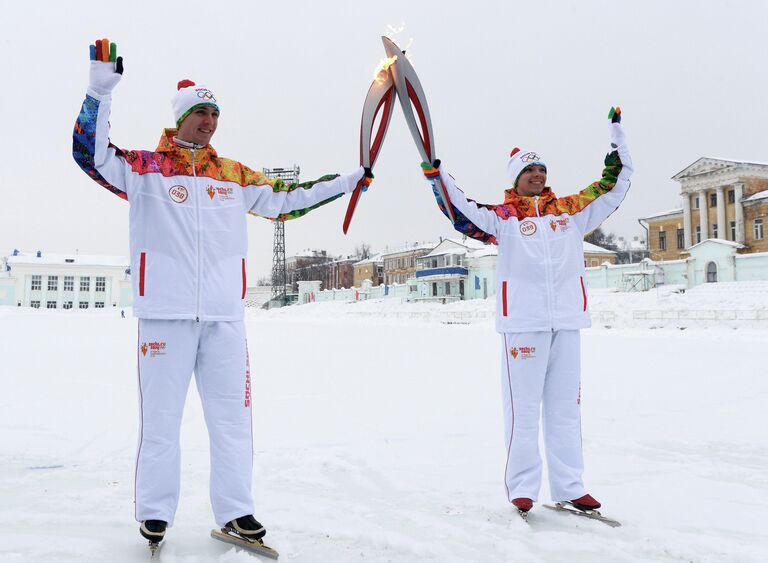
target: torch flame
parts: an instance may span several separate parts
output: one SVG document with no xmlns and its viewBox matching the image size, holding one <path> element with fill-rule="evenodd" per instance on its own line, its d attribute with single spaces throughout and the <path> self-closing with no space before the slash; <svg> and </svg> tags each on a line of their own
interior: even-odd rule
<svg viewBox="0 0 768 563">
<path fill-rule="evenodd" d="M 399 56 L 395 55 L 394 56 L 384 59 L 379 63 L 375 70 L 374 74 L 374 78 L 377 82 L 382 83 L 386 80 L 386 74 L 389 67 L 395 63 L 398 57 Z"/>
</svg>

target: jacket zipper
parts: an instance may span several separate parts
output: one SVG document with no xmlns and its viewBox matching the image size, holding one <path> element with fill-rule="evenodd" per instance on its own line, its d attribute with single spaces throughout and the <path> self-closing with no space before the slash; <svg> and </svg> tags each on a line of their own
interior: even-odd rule
<svg viewBox="0 0 768 563">
<path fill-rule="evenodd" d="M 587 307 L 587 296 L 583 279 L 583 276 L 580 276 L 580 280 L 582 292 L 583 300 L 583 311 L 585 311 L 586 313 Z"/>
<path fill-rule="evenodd" d="M 549 244 L 547 238 L 546 229 L 542 229 L 544 246 L 546 258 L 545 263 L 545 281 L 547 288 L 547 303 L 550 326 L 553 333 L 555 331 L 554 327 L 552 311 L 552 305 L 551 301 L 552 297 L 553 289 L 551 281 L 551 276 L 550 267 L 551 269 Z M 537 218 L 541 218 L 538 204 L 539 200 L 539 196 L 534 196 L 535 205 Z"/>
<path fill-rule="evenodd" d="M 197 257 L 197 273 L 196 271 L 197 293 L 196 322 L 199 322 L 200 310 L 201 288 L 201 281 L 202 269 L 201 265 L 202 259 L 201 242 L 200 197 L 197 182 L 195 159 L 196 153 L 195 148 L 191 148 L 192 158 L 193 186 L 193 190 L 195 193 L 196 213 L 197 223 L 197 245 L 196 249 Z"/>
</svg>

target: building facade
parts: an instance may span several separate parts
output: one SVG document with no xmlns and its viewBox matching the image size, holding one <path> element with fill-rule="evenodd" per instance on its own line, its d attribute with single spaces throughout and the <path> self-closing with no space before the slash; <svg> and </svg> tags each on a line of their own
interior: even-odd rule
<svg viewBox="0 0 768 563">
<path fill-rule="evenodd" d="M 641 219 L 648 227 L 649 258 L 656 261 L 675 260 L 688 256 L 690 248 L 707 240 L 721 240 L 737 243 L 739 253 L 768 252 L 768 240 L 764 234 L 768 220 L 768 164 L 702 157 L 671 178 L 681 184 L 681 204 L 679 208 L 655 214 Z"/>
<path fill-rule="evenodd" d="M 429 253 L 436 245 L 433 243 L 417 244 L 412 246 L 381 254 L 384 265 L 384 284 L 388 285 L 395 284 L 405 284 L 410 278 L 414 278 L 416 273 L 416 259 L 419 257 Z"/>
<path fill-rule="evenodd" d="M 14 254 L 2 258 L 3 275 L 0 279 L 0 305 L 55 309 L 83 309 L 132 306 L 132 298 L 129 259 L 124 257 L 48 254 L 40 252 L 26 254 L 14 250 Z"/>
<path fill-rule="evenodd" d="M 362 287 L 363 281 L 369 280 L 373 286 L 381 285 L 384 281 L 384 263 L 382 254 L 377 254 L 366 259 L 356 262 L 353 266 L 353 283 L 354 287 Z"/>
<path fill-rule="evenodd" d="M 470 252 L 483 248 L 484 244 L 473 239 L 458 240 L 454 239 L 446 239 L 441 242 L 427 254 L 416 258 L 415 284 L 411 284 L 412 299 L 432 300 L 436 299 L 445 302 L 465 299 L 466 287 L 469 276 L 469 261 L 468 256 Z"/>
</svg>

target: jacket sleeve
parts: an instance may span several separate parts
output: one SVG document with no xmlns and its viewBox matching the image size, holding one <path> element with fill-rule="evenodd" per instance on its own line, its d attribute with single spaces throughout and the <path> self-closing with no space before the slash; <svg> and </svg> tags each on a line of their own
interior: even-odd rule
<svg viewBox="0 0 768 563">
<path fill-rule="evenodd" d="M 463 191 L 457 187 L 453 178 L 441 163 L 439 169 L 425 169 L 424 173 L 436 199 L 438 206 L 445 216 L 449 216 L 441 198 L 438 183 L 442 181 L 450 200 L 456 219 L 453 226 L 460 233 L 483 242 L 496 244 L 496 236 L 498 235 L 501 218 L 497 214 L 495 205 L 480 204 L 466 197 Z"/>
<path fill-rule="evenodd" d="M 604 162 L 605 164 L 601 178 L 577 194 L 558 199 L 558 205 L 565 208 L 571 215 L 580 231 L 585 235 L 595 229 L 611 214 L 616 210 L 625 198 L 631 183 L 629 179 L 632 171 L 630 157 L 624 146 L 606 155 Z"/>
<path fill-rule="evenodd" d="M 111 144 L 109 138 L 109 118 L 111 106 L 111 96 L 105 96 L 99 95 L 89 90 L 83 103 L 74 127 L 73 140 L 73 157 L 82 170 L 96 182 L 122 199 L 127 200 L 129 195 L 128 179 L 131 166 L 125 159 L 125 152 Z"/>
<path fill-rule="evenodd" d="M 286 183 L 281 179 L 270 179 L 263 174 L 243 166 L 243 180 L 246 211 L 254 215 L 272 219 L 285 220 L 295 219 L 352 191 L 365 172 L 362 167 L 348 174 L 335 174 L 323 176 L 313 181 L 298 183 Z"/>
</svg>

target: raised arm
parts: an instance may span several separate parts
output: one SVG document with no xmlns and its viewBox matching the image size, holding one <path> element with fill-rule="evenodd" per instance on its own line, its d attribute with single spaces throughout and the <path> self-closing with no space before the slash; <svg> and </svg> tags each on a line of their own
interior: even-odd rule
<svg viewBox="0 0 768 563">
<path fill-rule="evenodd" d="M 122 157 L 122 151 L 109 142 L 109 119 L 111 104 L 111 92 L 122 77 L 123 69 L 122 57 L 116 57 L 116 43 L 110 43 L 106 38 L 90 46 L 90 68 L 88 89 L 74 128 L 73 139 L 73 157 L 82 170 L 99 184 L 123 199 L 128 199 L 126 174 L 131 168 Z"/>
<path fill-rule="evenodd" d="M 587 234 L 596 228 L 612 213 L 617 209 L 624 199 L 631 184 L 630 179 L 633 169 L 632 163 L 621 121 L 621 108 L 612 108 L 609 114 L 610 124 L 610 139 L 612 151 L 606 155 L 604 160 L 605 164 L 601 178 L 577 194 L 559 199 L 558 204 L 573 210 L 572 215 L 577 226 L 583 234 Z"/>
<path fill-rule="evenodd" d="M 439 194 L 438 182 L 442 182 L 450 199 L 456 219 L 453 225 L 458 232 L 486 243 L 496 243 L 496 237 L 498 233 L 501 219 L 495 212 L 496 206 L 477 203 L 473 200 L 467 198 L 464 193 L 457 187 L 453 178 L 443 167 L 439 159 L 432 164 L 422 163 L 422 170 L 433 191 L 439 207 L 446 217 L 450 217 Z"/>
<path fill-rule="evenodd" d="M 326 175 L 312 181 L 297 183 L 286 183 L 281 179 L 270 179 L 263 174 L 243 166 L 243 180 L 246 210 L 251 214 L 272 219 L 288 220 L 297 218 L 354 190 L 359 180 L 365 178 L 365 186 L 370 185 L 373 177 L 369 170 L 360 167 L 351 173 Z"/>
</svg>

